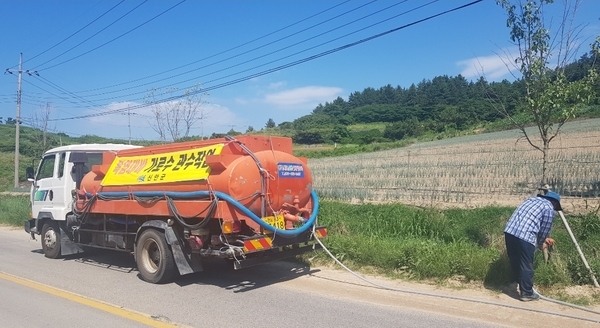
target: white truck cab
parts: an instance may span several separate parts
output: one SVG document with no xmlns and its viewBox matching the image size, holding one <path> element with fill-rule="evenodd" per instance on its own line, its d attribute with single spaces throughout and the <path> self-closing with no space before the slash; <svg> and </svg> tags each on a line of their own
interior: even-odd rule
<svg viewBox="0 0 600 328">
<path fill-rule="evenodd" d="M 33 168 L 27 168 L 27 179 L 32 182 L 30 194 L 31 212 L 31 219 L 25 221 L 25 229 L 34 239 L 36 234 L 44 233 L 42 243 L 46 242 L 46 248 L 57 242 L 57 231 L 42 231 L 45 224 L 51 227 L 63 229 L 68 214 L 72 212 L 73 198 L 72 193 L 76 187 L 77 173 L 75 169 L 75 163 L 81 163 L 83 172 L 78 174 L 85 174 L 93 165 L 102 164 L 102 153 L 108 151 L 117 151 L 125 149 L 137 148 L 141 146 L 119 144 L 80 144 L 57 147 L 45 152 L 35 174 L 33 174 Z M 65 247 L 64 251 L 69 251 Z"/>
</svg>

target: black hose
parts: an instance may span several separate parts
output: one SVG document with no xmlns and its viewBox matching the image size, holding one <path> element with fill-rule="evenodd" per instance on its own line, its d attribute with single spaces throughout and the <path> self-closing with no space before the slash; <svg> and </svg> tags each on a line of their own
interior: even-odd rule
<svg viewBox="0 0 600 328">
<path fill-rule="evenodd" d="M 178 211 L 172 198 L 165 196 L 167 203 L 169 209 L 176 221 L 184 227 L 191 230 L 195 230 L 203 228 L 209 223 L 213 216 L 218 204 L 218 197 L 214 196 L 210 206 L 202 211 L 196 215 L 188 217 L 182 216 Z M 185 219 L 191 219 L 196 217 L 201 214 L 208 209 L 205 217 L 199 223 L 191 225 L 186 222 L 185 223 Z"/>
<path fill-rule="evenodd" d="M 87 202 L 84 206 L 81 212 L 78 212 L 74 203 L 73 209 L 73 213 L 75 214 L 77 219 L 80 223 L 80 225 L 83 224 L 87 223 L 87 218 L 92 206 L 98 198 L 97 195 L 93 195 Z"/>
</svg>

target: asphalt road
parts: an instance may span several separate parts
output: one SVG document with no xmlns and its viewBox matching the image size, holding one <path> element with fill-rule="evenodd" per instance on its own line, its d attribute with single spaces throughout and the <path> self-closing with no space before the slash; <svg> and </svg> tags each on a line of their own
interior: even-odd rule
<svg viewBox="0 0 600 328">
<path fill-rule="evenodd" d="M 289 262 L 279 262 L 236 271 L 225 260 L 213 261 L 204 266 L 205 272 L 180 277 L 176 282 L 162 285 L 149 284 L 139 278 L 131 254 L 98 250 L 90 254 L 73 256 L 58 260 L 47 259 L 42 255 L 39 238 L 33 242 L 24 231 L 0 227 L 0 327 L 141 327 L 154 324 L 142 321 L 158 319 L 156 326 L 221 327 L 374 327 L 476 327 L 520 326 L 529 322 L 520 320 L 518 316 L 528 317 L 526 312 L 504 312 L 488 305 L 477 305 L 455 302 L 448 306 L 448 301 L 422 296 L 414 296 L 382 290 L 347 281 L 338 271 L 324 268 L 317 269 Z M 539 322 L 550 328 L 553 324 Z M 570 321 L 581 328 L 580 322 Z"/>
</svg>

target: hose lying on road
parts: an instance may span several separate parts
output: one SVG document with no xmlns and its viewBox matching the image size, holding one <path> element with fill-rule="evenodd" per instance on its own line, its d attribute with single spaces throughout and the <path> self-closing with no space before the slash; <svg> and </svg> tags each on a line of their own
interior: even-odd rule
<svg viewBox="0 0 600 328">
<path fill-rule="evenodd" d="M 464 301 L 497 306 L 546 314 L 597 323 L 600 323 L 600 319 L 595 319 L 572 315 L 551 311 L 542 310 L 525 307 L 506 304 L 482 300 L 447 295 L 434 293 L 410 290 L 385 286 L 369 280 L 351 270 L 338 260 L 326 247 L 316 235 L 316 233 L 313 233 L 315 239 L 326 253 L 338 264 L 347 271 L 359 279 L 382 289 L 412 294 L 443 298 Z M 600 315 L 600 312 L 594 310 L 545 297 L 540 295 L 541 299 L 572 307 L 577 309 L 594 313 Z M 315 228 L 313 226 L 313 232 Z"/>
</svg>

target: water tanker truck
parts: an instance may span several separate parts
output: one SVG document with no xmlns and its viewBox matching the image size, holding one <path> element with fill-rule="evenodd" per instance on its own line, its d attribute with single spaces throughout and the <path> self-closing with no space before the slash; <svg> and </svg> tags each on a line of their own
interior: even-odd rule
<svg viewBox="0 0 600 328">
<path fill-rule="evenodd" d="M 36 172 L 31 167 L 26 170 L 31 183 L 31 218 L 25 221 L 25 230 L 34 238 L 39 234 L 44 255 L 51 259 L 81 252 L 88 248 L 103 248 L 133 253 L 141 278 L 152 283 L 167 283 L 178 273 L 182 275 L 202 271 L 202 260 L 208 258 L 223 258 L 232 261 L 235 270 L 304 253 L 319 248 L 314 238 L 324 238 L 327 233 L 326 227 L 317 226 L 318 198 L 312 187 L 312 177 L 305 159 L 292 155 L 292 142 L 290 138 L 262 136 L 241 136 L 143 147 L 113 144 L 91 144 L 63 146 L 45 152 Z"/>
</svg>

